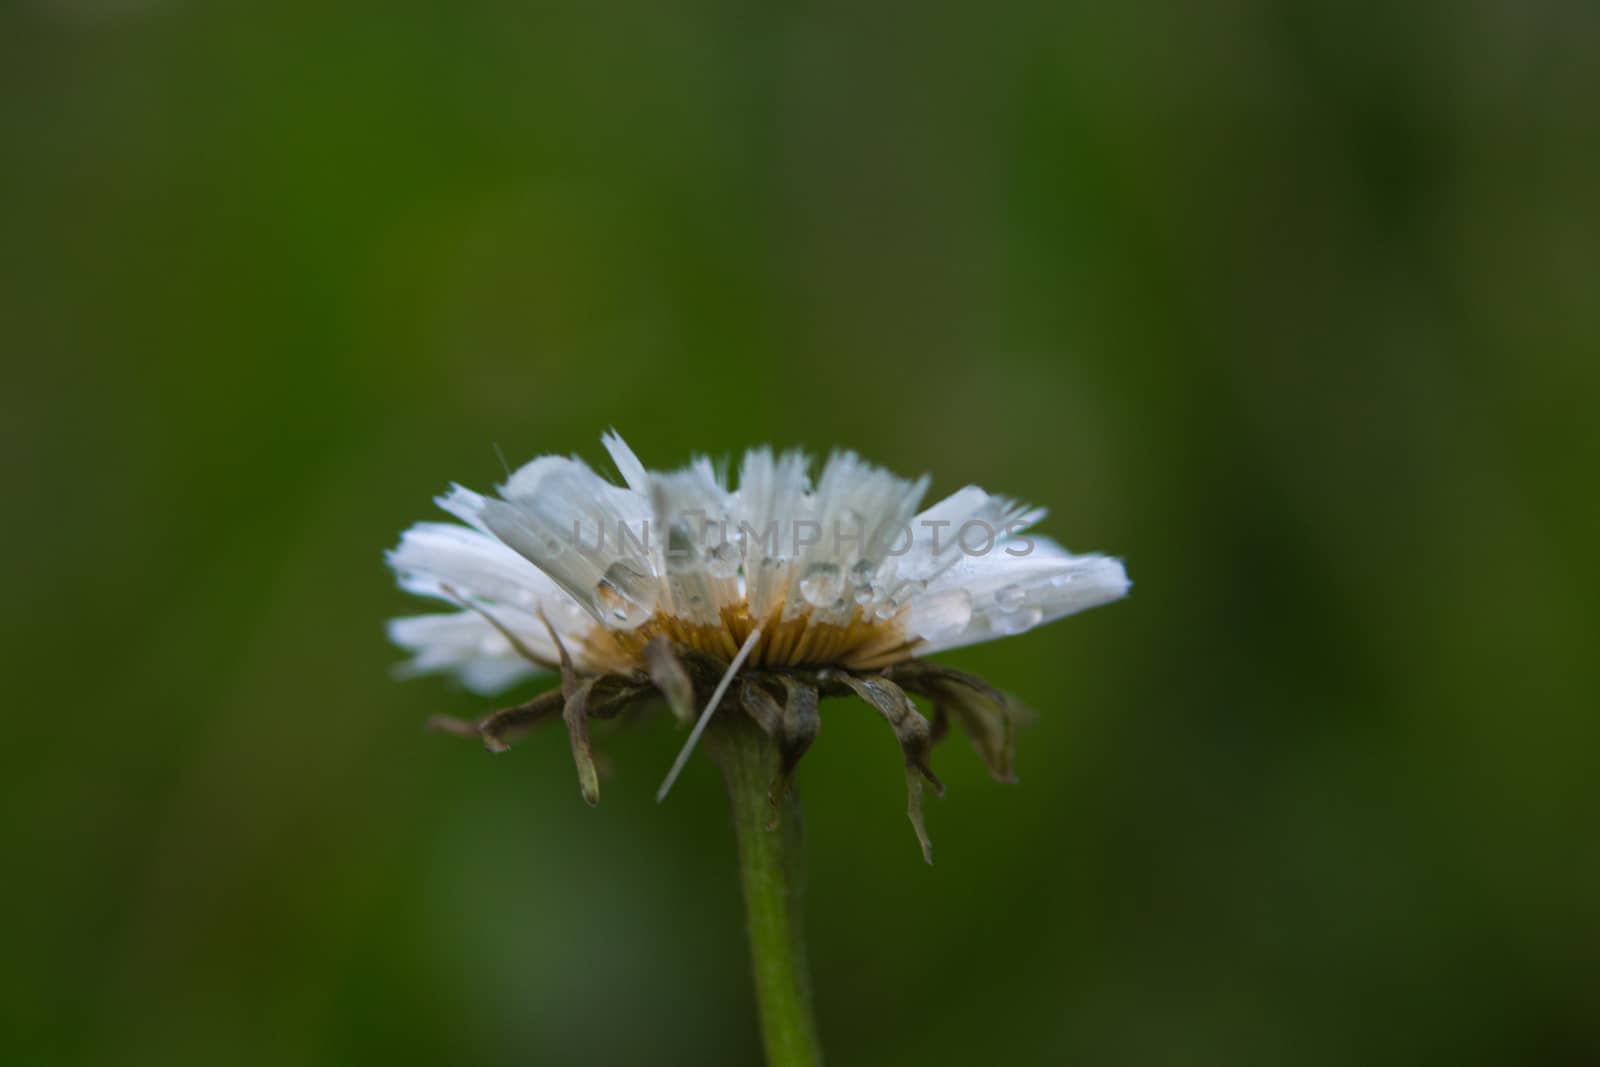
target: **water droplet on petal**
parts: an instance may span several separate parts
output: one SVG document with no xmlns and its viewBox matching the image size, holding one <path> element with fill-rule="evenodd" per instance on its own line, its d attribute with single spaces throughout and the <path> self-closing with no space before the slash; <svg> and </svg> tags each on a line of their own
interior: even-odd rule
<svg viewBox="0 0 1600 1067">
<path fill-rule="evenodd" d="M 906 579 L 891 587 L 885 587 L 878 592 L 882 598 L 875 612 L 877 618 L 886 619 L 895 615 L 911 600 L 926 590 L 928 583 L 925 579 Z"/>
<path fill-rule="evenodd" d="M 841 569 L 837 564 L 823 562 L 813 564 L 807 568 L 799 583 L 800 594 L 812 605 L 819 606 L 830 604 L 839 599 L 842 591 L 843 579 Z"/>
<path fill-rule="evenodd" d="M 854 597 L 856 603 L 864 605 L 872 601 L 876 595 L 876 590 L 869 584 L 862 584 L 855 590 Z"/>
<path fill-rule="evenodd" d="M 1027 598 L 1026 591 L 1020 584 L 1010 584 L 996 591 L 994 595 L 995 603 L 1002 612 L 1012 612 L 1022 607 Z"/>
<path fill-rule="evenodd" d="M 609 567 L 596 587 L 593 598 L 594 606 L 601 619 L 607 626 L 617 629 L 635 629 L 653 614 L 658 593 L 658 588 L 654 578 L 627 561 L 617 561 Z"/>
<path fill-rule="evenodd" d="M 909 602 L 906 623 L 910 631 L 928 640 L 939 640 L 953 636 L 966 628 L 972 618 L 973 606 L 971 594 L 965 588 L 952 588 L 931 594 L 915 597 Z"/>
<path fill-rule="evenodd" d="M 1038 625 L 1043 619 L 1043 610 L 1037 606 L 1019 609 L 1006 614 L 994 615 L 989 618 L 990 627 L 997 635 L 1012 635 L 1020 633 Z"/>
</svg>

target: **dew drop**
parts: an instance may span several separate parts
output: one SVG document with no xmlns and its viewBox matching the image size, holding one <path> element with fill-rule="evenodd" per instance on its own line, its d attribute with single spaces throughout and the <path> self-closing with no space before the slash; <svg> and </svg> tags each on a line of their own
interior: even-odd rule
<svg viewBox="0 0 1600 1067">
<path fill-rule="evenodd" d="M 1025 590 L 1020 584 L 1012 584 L 1004 587 L 995 592 L 994 599 L 996 604 L 1002 612 L 1013 612 L 1022 607 L 1028 597 Z"/>
<path fill-rule="evenodd" d="M 805 600 L 815 606 L 825 606 L 841 598 L 843 579 L 841 569 L 837 564 L 821 562 L 813 564 L 806 569 L 799 584 L 800 591 Z"/>
<path fill-rule="evenodd" d="M 869 584 L 864 584 L 857 587 L 854 593 L 854 599 L 856 603 L 864 605 L 872 601 L 876 595 L 876 590 Z"/>
<path fill-rule="evenodd" d="M 989 618 L 990 627 L 997 635 L 1012 635 L 1020 633 L 1038 625 L 1043 619 L 1043 610 L 1036 606 L 1014 610 L 1006 614 L 994 615 Z"/>
<path fill-rule="evenodd" d="M 595 589 L 593 601 L 598 614 L 606 625 L 615 629 L 634 629 L 647 620 L 654 611 L 658 591 L 654 579 L 627 561 L 617 561 L 609 567 Z"/>
<path fill-rule="evenodd" d="M 891 587 L 886 586 L 878 590 L 881 599 L 874 615 L 880 620 L 887 619 L 897 614 L 910 600 L 926 590 L 928 582 L 922 579 L 908 579 L 899 582 Z"/>
<path fill-rule="evenodd" d="M 906 625 L 909 630 L 928 640 L 938 640 L 955 635 L 965 628 L 971 620 L 973 611 L 972 597 L 965 588 L 953 588 L 925 596 L 916 597 L 909 602 Z"/>
</svg>

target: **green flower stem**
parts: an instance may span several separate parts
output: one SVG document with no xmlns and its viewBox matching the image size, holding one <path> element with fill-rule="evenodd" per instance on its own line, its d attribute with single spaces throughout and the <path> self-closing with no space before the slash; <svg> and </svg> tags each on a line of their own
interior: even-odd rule
<svg viewBox="0 0 1600 1067">
<path fill-rule="evenodd" d="M 768 1067 L 816 1067 L 821 1063 L 801 921 L 803 880 L 802 829 L 798 796 L 792 791 L 783 803 L 780 826 L 768 831 L 773 812 L 767 795 L 778 766 L 775 746 L 757 726 L 742 714 L 718 714 L 705 735 L 708 748 L 723 772 L 730 799 L 737 842 L 756 995 Z"/>
</svg>

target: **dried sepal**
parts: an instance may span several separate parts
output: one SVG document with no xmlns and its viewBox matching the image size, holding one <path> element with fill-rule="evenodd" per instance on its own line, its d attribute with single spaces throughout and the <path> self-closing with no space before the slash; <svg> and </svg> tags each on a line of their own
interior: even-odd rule
<svg viewBox="0 0 1600 1067">
<path fill-rule="evenodd" d="M 799 762 L 814 741 L 820 728 L 820 717 L 818 713 L 819 694 L 815 687 L 781 674 L 778 679 L 785 689 L 786 699 L 782 705 L 758 682 L 747 680 L 741 686 L 741 704 L 749 715 L 777 745 L 780 757 L 778 771 L 769 788 L 768 797 L 773 810 L 767 829 L 776 829 L 779 823 L 783 800 L 792 788 L 794 772 Z"/>
<path fill-rule="evenodd" d="M 612 719 L 626 711 L 651 702 L 658 695 L 658 691 L 653 684 L 636 675 L 622 674 L 607 674 L 597 678 L 588 703 L 588 717 L 594 719 Z"/>
<path fill-rule="evenodd" d="M 457 737 L 481 740 L 478 722 L 444 714 L 436 714 L 429 717 L 424 724 L 424 729 L 430 732 L 446 734 Z"/>
<path fill-rule="evenodd" d="M 907 814 L 919 843 L 925 863 L 932 865 L 932 843 L 926 829 L 923 806 L 923 782 L 916 769 L 908 765 L 906 769 L 907 797 Z"/>
<path fill-rule="evenodd" d="M 937 746 L 949 733 L 949 716 L 944 706 L 936 702 L 933 707 L 929 722 L 930 734 L 930 746 Z"/>
<path fill-rule="evenodd" d="M 644 648 L 651 682 L 666 700 L 675 718 L 683 725 L 691 725 L 696 717 L 696 703 L 693 682 L 670 642 L 658 636 Z"/>
<path fill-rule="evenodd" d="M 840 672 L 834 675 L 864 701 L 879 711 L 893 728 L 900 743 L 908 766 L 916 769 L 933 785 L 937 794 L 942 795 L 944 786 L 928 764 L 931 745 L 931 730 L 928 722 L 899 685 L 884 676 L 856 676 Z"/>
<path fill-rule="evenodd" d="M 942 795 L 945 787 L 927 764 L 931 747 L 931 732 L 928 722 L 916 708 L 904 691 L 896 683 L 881 675 L 860 677 L 843 673 L 834 673 L 831 677 L 836 677 L 864 701 L 879 711 L 890 724 L 901 744 L 907 770 L 908 816 L 914 828 L 926 862 L 932 863 L 932 849 L 923 818 L 923 777 L 934 787 L 936 795 Z"/>
<path fill-rule="evenodd" d="M 653 696 L 655 689 L 640 676 L 627 674 L 608 674 L 574 681 L 572 692 L 565 700 L 562 714 L 568 729 L 574 760 L 578 771 L 581 793 L 591 807 L 598 803 L 599 795 L 598 773 L 589 740 L 587 720 L 591 718 L 606 719 L 613 718 L 627 708 Z"/>
<path fill-rule="evenodd" d="M 965 671 L 939 664 L 913 660 L 896 666 L 886 673 L 896 683 L 910 690 L 931 695 L 929 689 L 957 685 L 963 687 L 984 697 L 996 704 L 1002 705 L 1012 702 L 1009 696 L 980 677 Z"/>
<path fill-rule="evenodd" d="M 780 764 L 778 780 L 775 784 L 774 801 L 775 806 L 789 790 L 794 771 L 799 761 L 809 749 L 820 731 L 819 693 L 816 687 L 787 676 L 779 676 L 786 691 L 786 700 L 783 711 L 783 734 L 780 744 Z"/>
<path fill-rule="evenodd" d="M 744 710 L 766 735 L 776 742 L 781 741 L 783 709 L 781 705 L 757 682 L 745 678 L 740 684 L 740 703 Z"/>
<path fill-rule="evenodd" d="M 740 684 L 740 703 L 744 710 L 766 735 L 782 750 L 784 737 L 783 708 L 773 696 L 763 688 L 761 684 L 747 679 Z M 788 774 L 781 770 L 769 785 L 768 798 L 773 810 L 767 825 L 768 830 L 774 830 L 779 822 L 781 808 L 780 803 L 788 785 Z"/>
<path fill-rule="evenodd" d="M 1011 701 L 996 702 L 981 692 L 958 684 L 932 683 L 919 689 L 934 702 L 936 714 L 954 719 L 968 737 L 993 778 L 1001 782 L 1014 783 L 1015 735 L 1018 716 L 1013 712 Z"/>
<path fill-rule="evenodd" d="M 561 691 L 569 701 L 575 691 L 577 683 L 575 670 L 570 655 L 556 630 L 541 608 L 537 613 L 558 653 Z"/>
<path fill-rule="evenodd" d="M 1013 698 L 975 675 L 938 665 L 918 663 L 896 671 L 897 679 L 912 690 L 928 697 L 934 703 L 935 719 L 953 718 L 967 735 L 992 776 L 1001 782 L 1015 783 L 1015 737 L 1017 727 L 1028 722 L 1029 712 Z"/>
<path fill-rule="evenodd" d="M 1015 721 L 1004 704 L 998 705 L 987 699 L 953 687 L 945 692 L 941 705 L 949 708 L 952 715 L 961 725 L 992 777 L 1001 782 L 1015 783 Z"/>
<path fill-rule="evenodd" d="M 599 780 L 589 741 L 587 725 L 589 697 L 598 679 L 590 678 L 576 684 L 571 694 L 566 696 L 562 715 L 568 730 L 572 753 L 577 770 L 581 793 L 585 801 L 591 806 L 597 805 L 599 798 Z"/>
<path fill-rule="evenodd" d="M 507 735 L 512 732 L 525 730 L 561 710 L 565 702 L 563 694 L 556 689 L 539 695 L 521 705 L 497 710 L 477 723 L 473 730 L 481 739 L 485 749 L 493 753 L 499 753 L 509 750 Z"/>
<path fill-rule="evenodd" d="M 560 691 L 564 699 L 562 716 L 568 730 L 571 749 L 577 771 L 582 797 L 591 806 L 597 805 L 599 797 L 599 784 L 598 773 L 593 758 L 587 728 L 590 696 L 599 678 L 589 678 L 579 682 L 570 655 L 558 634 L 541 609 L 539 616 L 558 652 L 561 683 Z"/>
</svg>

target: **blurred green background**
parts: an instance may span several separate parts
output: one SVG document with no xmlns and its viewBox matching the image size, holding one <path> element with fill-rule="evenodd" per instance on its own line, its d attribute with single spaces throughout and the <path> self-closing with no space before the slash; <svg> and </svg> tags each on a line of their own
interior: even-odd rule
<svg viewBox="0 0 1600 1067">
<path fill-rule="evenodd" d="M 564 737 L 545 731 L 500 759 L 420 729 L 428 714 L 478 715 L 488 705 L 438 679 L 396 684 L 382 620 L 418 607 L 395 590 L 380 555 L 452 479 L 486 489 L 509 460 L 572 450 L 601 463 L 598 433 L 615 424 L 652 466 L 757 444 L 852 447 L 945 493 L 971 481 L 1051 506 L 1044 533 L 1125 556 L 1136 586 L 1130 601 L 947 660 L 1013 688 L 1041 712 L 1022 740 L 1019 787 L 995 785 L 959 737 L 935 755 L 950 792 L 929 810 L 939 863 L 924 869 L 908 826 L 895 739 L 860 705 L 834 703 L 801 774 L 810 832 L 809 923 L 823 1036 L 833 1065 L 1550 1063 L 1600 1060 L 1595 496 L 1600 339 L 1600 8 L 1579 3 L 968 5 L 203 4 L 174 0 L 20 0 L 0 10 L 0 339 L 4 346 L 5 617 L 3 1058 L 15 1064 L 751 1064 L 759 1057 L 727 815 L 714 768 L 698 758 L 665 806 L 651 796 L 682 737 L 665 718 L 599 737 L 613 770 L 598 810 L 581 804 Z"/>
</svg>

